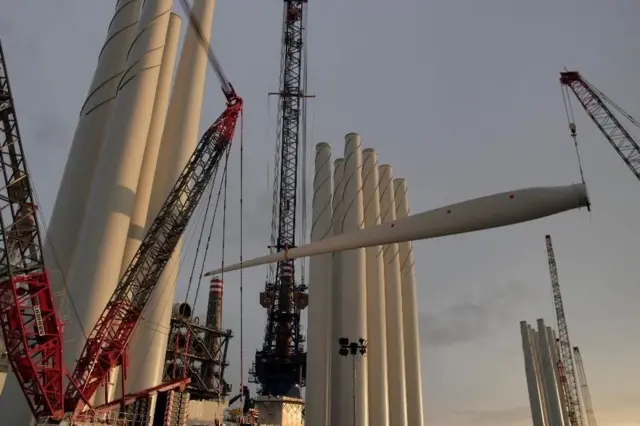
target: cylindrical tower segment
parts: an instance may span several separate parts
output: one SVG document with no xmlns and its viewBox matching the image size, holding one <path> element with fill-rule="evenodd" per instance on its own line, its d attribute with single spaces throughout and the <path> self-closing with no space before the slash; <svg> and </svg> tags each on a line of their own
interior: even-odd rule
<svg viewBox="0 0 640 426">
<path fill-rule="evenodd" d="M 207 53 L 193 25 L 189 24 L 178 63 L 159 152 L 149 207 L 147 223 L 153 221 L 195 149 L 197 143 L 207 63 Z M 179 267 L 182 243 L 182 239 L 176 247 L 142 316 L 146 319 L 147 326 L 141 328 L 135 341 L 138 345 L 153 347 L 140 363 L 135 364 L 139 369 L 137 374 L 129 379 L 131 389 L 144 389 L 157 385 L 161 381 L 171 314 L 171 309 Z M 205 43 L 209 41 L 212 28 L 215 4 L 215 0 L 194 0 L 191 12 L 198 22 L 201 33 L 205 39 Z"/>
<path fill-rule="evenodd" d="M 403 317 L 402 312 L 403 307 L 402 300 L 401 275 L 398 244 L 383 245 L 383 255 L 385 267 L 386 322 L 387 330 L 387 349 L 388 365 L 390 418 L 389 423 L 393 426 L 408 426 L 407 415 L 407 404 L 405 372 L 404 341 Z M 396 217 L 392 168 L 388 165 L 382 165 L 379 170 L 380 174 L 380 188 L 381 220 L 383 224 L 395 221 Z"/>
<path fill-rule="evenodd" d="M 405 382 L 407 398 L 407 419 L 409 425 L 421 426 L 424 424 L 420 352 L 419 323 L 416 285 L 415 278 L 415 268 L 412 241 L 398 243 L 401 274 L 403 329 L 405 368 Z M 393 184 L 397 219 L 402 219 L 408 217 L 410 211 L 407 190 L 406 179 L 394 179 Z"/>
<path fill-rule="evenodd" d="M 329 424 L 329 397 L 331 333 L 332 322 L 331 313 L 332 260 L 330 254 L 311 257 L 309 264 L 309 285 L 308 338 L 307 365 L 314 367 L 307 369 L 306 388 L 305 421 L 306 426 L 324 426 Z M 325 143 L 316 144 L 315 169 L 313 187 L 311 241 L 318 241 L 331 235 L 332 231 L 332 210 L 331 149 L 329 144 Z"/>
<path fill-rule="evenodd" d="M 387 343 L 385 290 L 383 252 L 382 246 L 375 246 L 366 248 L 367 320 L 368 348 L 368 358 L 369 419 L 375 419 L 376 425 L 383 426 L 389 425 L 389 407 Z M 378 155 L 374 149 L 364 149 L 363 154 L 363 166 L 362 175 L 363 185 L 364 219 L 366 228 L 381 224 L 380 207 Z"/>
<path fill-rule="evenodd" d="M 345 338 L 352 342 L 362 339 L 367 340 L 366 293 L 366 262 L 365 249 L 357 248 L 342 253 L 342 265 L 341 270 L 342 280 L 345 285 L 341 286 L 342 303 L 342 322 L 339 327 L 340 337 Z M 351 232 L 360 230 L 364 228 L 364 214 L 362 192 L 362 159 L 361 138 L 359 134 L 352 133 L 345 135 L 345 145 L 344 154 L 345 160 L 344 211 L 343 232 Z M 346 390 L 348 397 L 342 399 L 342 418 L 346 419 L 353 415 L 354 407 L 353 395 L 357 396 L 355 400 L 356 422 L 357 426 L 368 426 L 368 392 L 367 357 L 357 354 L 355 362 L 349 357 L 343 357 L 340 361 L 342 376 L 341 388 Z"/>
</svg>

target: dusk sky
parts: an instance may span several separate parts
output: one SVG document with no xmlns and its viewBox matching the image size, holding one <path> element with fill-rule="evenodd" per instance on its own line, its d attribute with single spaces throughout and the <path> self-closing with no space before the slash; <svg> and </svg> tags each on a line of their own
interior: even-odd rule
<svg viewBox="0 0 640 426">
<path fill-rule="evenodd" d="M 394 0 L 324 0 L 309 2 L 309 91 L 317 96 L 309 102 L 309 156 L 316 141 L 331 142 L 334 158 L 341 156 L 347 132 L 361 133 L 364 146 L 377 149 L 381 162 L 391 164 L 397 177 L 406 177 L 413 213 L 478 196 L 522 187 L 576 183 L 580 181 L 575 151 L 568 130 L 558 77 L 564 67 L 581 71 L 587 79 L 632 115 L 640 115 L 638 1 L 558 0 Z M 638 338 L 640 288 L 635 253 L 640 247 L 640 184 L 573 98 L 583 166 L 593 208 L 502 229 L 415 243 L 421 323 L 423 380 L 426 423 L 433 426 L 531 426 L 518 321 L 541 318 L 556 328 L 544 237 L 552 234 L 572 344 L 581 348 L 599 426 L 640 426 L 640 345 Z M 80 110 L 91 80 L 115 2 L 76 0 L 0 0 L 0 30 L 28 159 L 43 213 L 49 218 Z M 224 69 L 245 102 L 244 142 L 245 146 L 245 259 L 265 253 L 269 241 L 272 199 L 269 185 L 275 146 L 277 103 L 267 95 L 278 88 L 282 0 L 218 0 L 212 39 Z M 244 273 L 244 377 L 263 338 L 265 315 L 257 296 L 264 284 L 266 269 L 257 267 Z M 239 274 L 230 272 L 225 281 L 225 326 L 234 330 L 228 380 L 239 388 Z M 238 260 L 238 147 L 232 151 L 226 261 Z M 224 100 L 213 72 L 209 68 L 200 128 L 204 131 L 224 109 Z M 178 293 L 184 295 L 191 261 L 184 261 Z M 221 245 L 215 241 L 207 267 L 219 266 Z M 198 310 L 203 312 L 205 297 L 201 295 Z M 628 128 L 640 138 L 637 127 Z"/>
</svg>

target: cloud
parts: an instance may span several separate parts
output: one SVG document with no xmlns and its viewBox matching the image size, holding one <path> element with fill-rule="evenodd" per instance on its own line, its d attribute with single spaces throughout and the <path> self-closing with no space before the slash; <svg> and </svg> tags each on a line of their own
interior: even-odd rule
<svg viewBox="0 0 640 426">
<path fill-rule="evenodd" d="M 529 406 L 521 406 L 508 409 L 500 410 L 463 410 L 453 413 L 458 416 L 463 416 L 468 424 L 479 425 L 486 425 L 507 424 L 512 425 L 523 420 L 530 420 L 531 414 Z"/>
<path fill-rule="evenodd" d="M 527 295 L 526 286 L 521 281 L 511 280 L 503 287 L 491 292 L 476 300 L 471 297 L 467 297 L 439 311 L 428 313 L 421 313 L 420 318 L 420 331 L 422 342 L 431 346 L 446 346 L 478 339 L 489 335 L 497 324 L 513 310 L 514 305 L 525 300 Z"/>
</svg>

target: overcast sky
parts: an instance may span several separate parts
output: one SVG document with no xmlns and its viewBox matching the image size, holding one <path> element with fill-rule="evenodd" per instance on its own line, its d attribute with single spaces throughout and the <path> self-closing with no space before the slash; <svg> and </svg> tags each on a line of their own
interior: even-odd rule
<svg viewBox="0 0 640 426">
<path fill-rule="evenodd" d="M 565 67 L 580 70 L 595 85 L 631 114 L 640 112 L 638 21 L 640 8 L 636 1 L 558 0 L 454 0 L 354 0 L 311 2 L 309 9 L 310 90 L 317 96 L 310 104 L 309 127 L 313 141 L 330 141 L 336 157 L 343 150 L 343 136 L 351 131 L 362 134 L 365 146 L 377 148 L 382 162 L 393 165 L 396 175 L 407 179 L 414 213 L 469 198 L 520 187 L 576 183 L 580 178 L 564 112 L 557 73 Z M 421 316 L 423 382 L 426 418 L 432 426 L 531 425 L 518 321 L 542 318 L 555 325 L 544 239 L 546 232 L 553 236 L 572 343 L 581 347 L 599 425 L 640 426 L 640 380 L 638 331 L 640 291 L 636 252 L 639 248 L 640 185 L 574 100 L 583 165 L 593 205 L 593 213 L 575 212 L 509 228 L 415 244 Z M 57 0 L 0 0 L 0 29 L 30 166 L 44 213 L 49 217 L 79 111 L 89 85 L 115 1 Z M 282 1 L 218 0 L 212 39 L 226 72 L 245 101 L 245 259 L 262 253 L 268 244 L 271 196 L 266 183 L 275 142 L 276 103 L 269 106 L 267 92 L 277 90 Z M 266 270 L 259 268 L 245 273 L 245 371 L 261 341 L 265 318 L 257 303 Z M 201 124 L 203 130 L 223 109 L 223 100 L 213 74 L 209 70 Z M 240 333 L 237 275 L 227 277 L 225 292 L 225 325 Z M 229 260 L 238 260 L 238 194 L 229 195 Z M 236 389 L 239 380 L 238 337 L 233 341 L 229 379 Z M 232 187 L 237 188 L 237 163 L 234 159 Z M 218 253 L 207 262 L 212 268 L 220 262 Z M 187 284 L 183 272 L 179 290 L 183 295 Z"/>
</svg>

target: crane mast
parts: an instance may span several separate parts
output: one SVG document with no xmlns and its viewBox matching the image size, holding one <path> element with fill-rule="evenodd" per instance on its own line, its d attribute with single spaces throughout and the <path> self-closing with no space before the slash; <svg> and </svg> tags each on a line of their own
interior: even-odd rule
<svg viewBox="0 0 640 426">
<path fill-rule="evenodd" d="M 296 246 L 296 230 L 299 148 L 305 94 L 302 76 L 306 4 L 307 0 L 285 0 L 284 7 L 280 88 L 277 94 L 279 98 L 280 164 L 277 198 L 273 200 L 277 233 L 272 249 L 283 251 Z M 277 263 L 274 276 L 269 276 L 264 291 L 260 296 L 260 305 L 267 309 L 267 322 L 262 350 L 256 351 L 255 362 L 251 373 L 253 381 L 260 384 L 260 394 L 287 396 L 295 386 L 303 386 L 306 374 L 306 355 L 301 344 L 303 339 L 300 329 L 300 311 L 306 307 L 307 298 L 306 287 L 295 283 L 295 265 L 293 259 Z"/>
<path fill-rule="evenodd" d="M 589 392 L 589 386 L 587 383 L 587 374 L 584 370 L 584 364 L 582 360 L 582 355 L 580 354 L 580 350 L 577 346 L 573 348 L 573 354 L 576 358 L 576 368 L 578 371 L 578 378 L 580 381 L 580 387 L 582 391 L 582 401 L 584 404 L 584 411 L 587 415 L 587 426 L 597 426 L 595 413 L 594 415 L 593 410 L 593 404 L 591 401 L 591 392 Z"/>
<path fill-rule="evenodd" d="M 42 255 L 42 241 L 39 230 L 35 202 L 21 139 L 3 51 L 0 43 L 0 165 L 2 184 L 0 190 L 0 323 L 4 337 L 8 360 L 16 377 L 22 388 L 33 413 L 52 413 L 61 407 L 63 383 L 61 323 L 55 313 L 52 294 Z"/>
<path fill-rule="evenodd" d="M 640 127 L 640 123 L 616 104 L 603 93 L 592 85 L 576 71 L 565 71 L 560 74 L 560 82 L 563 89 L 563 95 L 568 116 L 571 135 L 575 139 L 577 134 L 568 92 L 572 92 L 578 100 L 581 105 L 635 176 L 640 180 L 640 147 L 636 141 L 613 113 L 609 105 L 630 121 L 636 126 Z"/>
<path fill-rule="evenodd" d="M 584 426 L 583 422 L 577 385 L 576 373 L 575 373 L 569 336 L 560 289 L 556 262 L 550 234 L 545 236 L 546 247 L 556 313 L 558 326 L 558 333 L 562 362 L 562 369 L 559 368 L 563 376 L 561 379 L 565 386 L 565 394 L 567 398 L 567 403 L 569 418 L 571 426 Z"/>
</svg>

